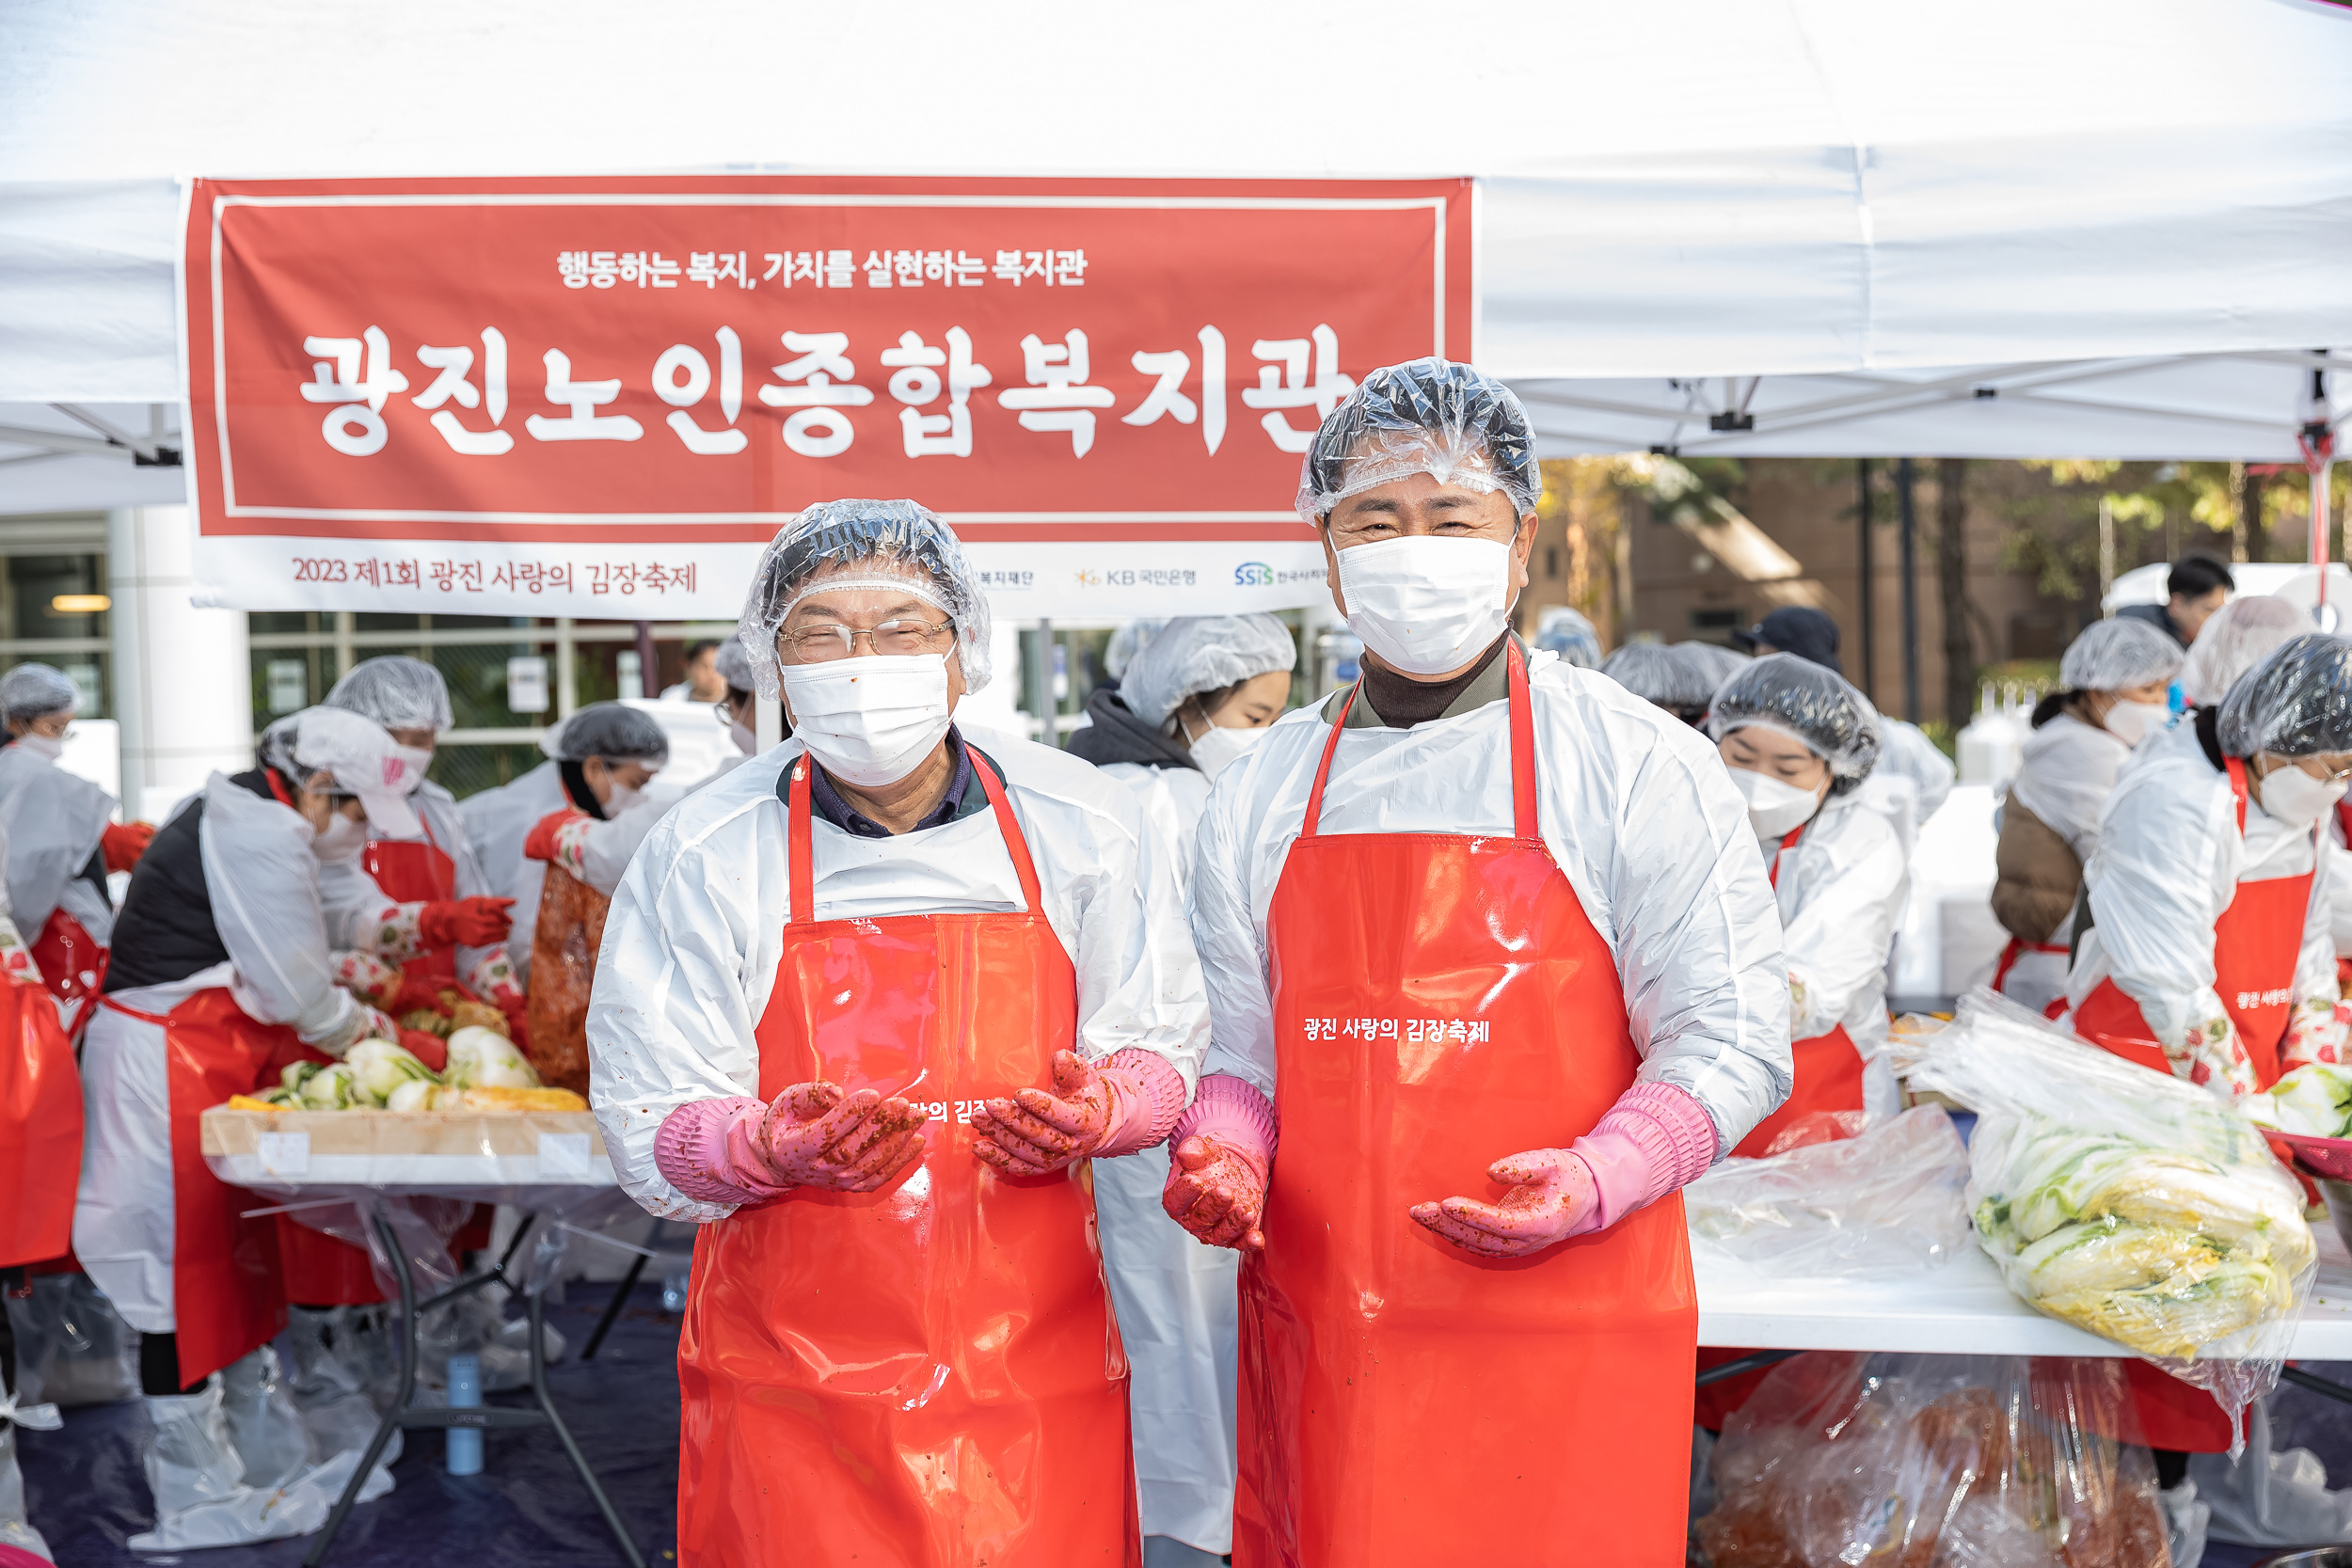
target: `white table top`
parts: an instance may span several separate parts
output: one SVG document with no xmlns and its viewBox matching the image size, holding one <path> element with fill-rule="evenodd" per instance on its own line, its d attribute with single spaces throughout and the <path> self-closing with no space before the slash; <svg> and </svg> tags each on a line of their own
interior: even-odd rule
<svg viewBox="0 0 2352 1568">
<path fill-rule="evenodd" d="M 1940 1270 L 1900 1279 L 1788 1279 L 1761 1275 L 1704 1242 L 1693 1239 L 1692 1252 L 1700 1310 L 1698 1343 L 1703 1346 L 1771 1349 L 1827 1349 L 1947 1354 L 2123 1356 L 2131 1351 L 2036 1311 L 2012 1294 L 1973 1238 L 1960 1255 Z M 2319 1275 L 2292 1343 L 2291 1359 L 2352 1360 L 2352 1258 L 2329 1226 L 2314 1226 L 2320 1255 Z"/>
</svg>

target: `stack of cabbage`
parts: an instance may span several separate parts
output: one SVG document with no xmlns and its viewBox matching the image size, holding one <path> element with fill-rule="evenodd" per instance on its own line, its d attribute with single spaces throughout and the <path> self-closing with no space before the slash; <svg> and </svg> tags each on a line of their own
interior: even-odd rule
<svg viewBox="0 0 2352 1568">
<path fill-rule="evenodd" d="M 2247 1096 L 2240 1105 L 2245 1115 L 2257 1123 L 2287 1132 L 2316 1137 L 2344 1138 L 2352 1128 L 2352 1067 L 2312 1062 L 2284 1074 L 2269 1092 Z"/>
<path fill-rule="evenodd" d="M 2258 1127 L 2203 1090 L 2088 1046 L 1988 992 L 1964 997 L 1955 1025 L 1918 1042 L 1911 1080 L 1979 1110 L 1968 1192 L 1979 1242 L 2018 1296 L 2041 1310 L 2105 1337 L 2155 1361 L 2234 1407 L 2270 1388 L 2314 1272 L 2317 1255 L 2297 1186 L 2269 1151 Z"/>
<path fill-rule="evenodd" d="M 584 1100 L 568 1090 L 542 1088 L 532 1068 L 506 1036 L 486 1027 L 464 1027 L 452 1032 L 445 1072 L 437 1076 L 405 1048 L 380 1038 L 361 1039 L 336 1063 L 297 1062 L 283 1069 L 280 1085 L 231 1101 L 236 1108 L 316 1111 L 385 1109 L 397 1112 L 447 1111 L 576 1111 L 587 1108 Z"/>
</svg>

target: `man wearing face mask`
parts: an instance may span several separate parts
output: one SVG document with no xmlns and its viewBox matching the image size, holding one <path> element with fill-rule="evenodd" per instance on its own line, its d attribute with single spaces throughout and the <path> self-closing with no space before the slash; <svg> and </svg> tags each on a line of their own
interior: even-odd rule
<svg viewBox="0 0 2352 1568">
<path fill-rule="evenodd" d="M 132 870 L 155 831 L 151 824 L 111 822 L 118 802 L 98 786 L 57 767 L 65 734 L 80 704 L 79 690 L 64 673 L 45 664 L 24 662 L 0 675 L 0 709 L 10 739 L 0 751 L 0 816 L 9 823 L 9 853 L 4 867 L 14 917 L 32 942 L 32 956 L 70 1035 L 78 1038 L 104 974 L 115 912 L 106 879 L 109 872 Z"/>
<path fill-rule="evenodd" d="M 1130 1401 L 1147 1568 L 1180 1568 L 1215 1561 L 1231 1547 L 1233 1503 L 1238 1256 L 1229 1249 L 1202 1247 L 1168 1218 L 1160 1205 L 1170 1157 L 1164 1144 L 1094 1167 L 1095 1190 L 1108 1277 L 1131 1363 Z M 1180 905 L 1188 884 L 1198 824 L 1214 783 L 1264 738 L 1287 705 L 1296 648 L 1289 630 L 1270 614 L 1171 619 L 1126 661 L 1120 685 L 1096 690 L 1087 709 L 1093 722 L 1073 734 L 1069 749 L 1133 790 L 1146 822 L 1162 843 Z"/>
<path fill-rule="evenodd" d="M 372 822 L 394 839 L 418 832 L 403 776 L 406 766 L 381 727 L 340 709 L 310 708 L 267 736 L 261 767 L 231 777 L 216 774 L 158 833 L 134 875 L 116 927 L 117 944 L 84 1051 L 87 1141 L 72 1236 L 82 1266 L 141 1338 L 141 1376 L 152 1424 L 172 1449 L 168 1464 L 149 1456 L 158 1525 L 135 1548 L 161 1551 L 282 1534 L 274 1502 L 287 1454 L 303 1457 L 301 1433 L 287 1434 L 265 1390 L 279 1375 L 268 1342 L 286 1323 L 273 1229 L 283 1218 L 242 1219 L 255 1200 L 213 1177 L 201 1154 L 198 1121 L 201 1111 L 275 1082 L 290 1062 L 337 1058 L 362 1037 L 400 1038 L 395 1022 L 337 985 L 317 880 L 322 861 L 356 852 Z"/>
<path fill-rule="evenodd" d="M 396 654 L 366 660 L 349 670 L 327 693 L 324 705 L 354 712 L 384 727 L 414 784 L 410 802 L 421 825 L 417 836 L 403 841 L 372 835 L 357 857 L 331 866 L 322 885 L 338 947 L 368 954 L 399 972 L 377 989 L 378 1004 L 399 1016 L 417 1006 L 445 1012 L 440 989 L 459 986 L 519 1021 L 525 997 L 506 947 L 512 898 L 496 896 L 473 853 L 453 795 L 425 778 L 440 734 L 454 723 L 446 684 L 432 664 Z"/>
<path fill-rule="evenodd" d="M 1696 1319 L 1678 1189 L 1735 1145 L 1788 1093 L 1790 1076 L 1781 933 L 1740 800 L 1702 736 L 1597 673 L 1555 660 L 1534 672 L 1508 623 L 1534 542 L 1541 481 L 1526 415 L 1508 388 L 1465 365 L 1427 359 L 1374 372 L 1323 421 L 1305 458 L 1297 507 L 1325 540 L 1335 602 L 1366 648 L 1359 684 L 1282 721 L 1218 783 L 1200 824 L 1190 910 L 1214 1020 L 1208 1073 L 1180 1124 L 1165 1207 L 1197 1238 L 1245 1251 L 1237 1560 L 1351 1565 L 1676 1561 L 1682 1554 Z M 1475 1498 L 1474 1527 L 1450 1503 Z"/>
<path fill-rule="evenodd" d="M 1994 989 L 2037 1012 L 2064 998 L 2082 867 L 2097 846 L 2101 813 L 2132 750 L 2169 722 L 2169 687 L 2184 663 L 2178 643 L 2144 621 L 2119 619 L 2095 622 L 2068 647 L 2060 665 L 2060 689 L 2044 696 L 2034 711 L 2019 770 L 2001 811 L 1993 911 L 2010 933 L 1991 982 Z"/>
<path fill-rule="evenodd" d="M 650 1212 L 704 1223 L 680 1342 L 682 1412 L 678 1554 L 685 1568 L 789 1560 L 1041 1568 L 1136 1559 L 1124 1372 L 1095 1241 L 1087 1164 L 1159 1142 L 1185 1100 L 1207 1023 L 1197 969 L 1154 836 L 1119 784 L 1057 749 L 957 729 L 957 702 L 988 680 L 989 607 L 952 531 L 913 501 L 841 500 L 809 508 L 778 533 L 755 573 L 739 632 L 764 696 L 782 690 L 795 736 L 685 799 L 655 827 L 612 898 L 589 1024 L 594 1101 L 621 1181 Z"/>
</svg>

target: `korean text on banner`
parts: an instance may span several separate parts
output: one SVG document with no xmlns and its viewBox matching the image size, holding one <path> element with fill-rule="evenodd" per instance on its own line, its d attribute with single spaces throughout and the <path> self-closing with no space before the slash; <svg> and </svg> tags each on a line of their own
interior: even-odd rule
<svg viewBox="0 0 2352 1568">
<path fill-rule="evenodd" d="M 913 497 L 953 522 L 1004 616 L 1106 617 L 1284 608 L 1322 595 L 1323 553 L 1291 509 L 1300 454 L 1319 420 L 1368 369 L 1425 355 L 1473 355 L 1472 200 L 1470 182 L 916 180 L 750 177 L 194 182 L 183 261 L 199 577 L 209 602 L 241 608 L 654 619 L 733 617 L 759 546 L 799 507 L 835 497 Z"/>
</svg>

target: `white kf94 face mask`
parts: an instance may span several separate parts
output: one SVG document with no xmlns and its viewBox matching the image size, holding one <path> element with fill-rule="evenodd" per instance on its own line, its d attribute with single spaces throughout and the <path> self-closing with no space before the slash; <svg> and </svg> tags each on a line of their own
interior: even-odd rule
<svg viewBox="0 0 2352 1568">
<path fill-rule="evenodd" d="M 1226 768 L 1238 761 L 1262 741 L 1268 732 L 1267 728 L 1229 728 L 1213 725 L 1203 734 L 1188 741 L 1188 751 L 1192 759 L 1209 780 L 1214 781 Z"/>
<path fill-rule="evenodd" d="M 2346 793 L 2347 782 L 2323 783 L 2299 768 L 2288 763 L 2273 769 L 2261 780 L 2260 804 L 2266 815 L 2292 828 L 2308 829 L 2320 821 Z"/>
<path fill-rule="evenodd" d="M 950 720 L 945 654 L 856 657 L 816 664 L 784 664 L 780 671 L 783 692 L 791 711 L 794 735 L 830 773 L 851 784 L 871 788 L 894 783 L 913 772 L 945 736 Z"/>
<path fill-rule="evenodd" d="M 1749 768 L 1730 768 L 1730 779 L 1747 802 L 1750 824 L 1760 838 L 1778 839 L 1811 819 L 1821 800 L 1813 790 L 1803 789 Z"/>
<path fill-rule="evenodd" d="M 2126 700 L 2113 704 L 2102 720 L 2102 726 L 2128 747 L 2135 748 L 2150 734 L 2162 729 L 2170 720 L 2170 710 L 2168 705 Z"/>
<path fill-rule="evenodd" d="M 1340 584 L 1351 630 L 1385 663 L 1402 673 L 1426 676 L 1445 673 L 1468 663 L 1502 634 L 1508 611 L 1510 547 L 1488 539 L 1423 535 L 1395 538 L 1337 550 Z"/>
<path fill-rule="evenodd" d="M 326 829 L 316 831 L 310 847 L 315 857 L 323 863 L 337 863 L 356 857 L 368 842 L 369 825 L 365 820 L 352 818 L 336 810 L 330 815 Z"/>
</svg>

